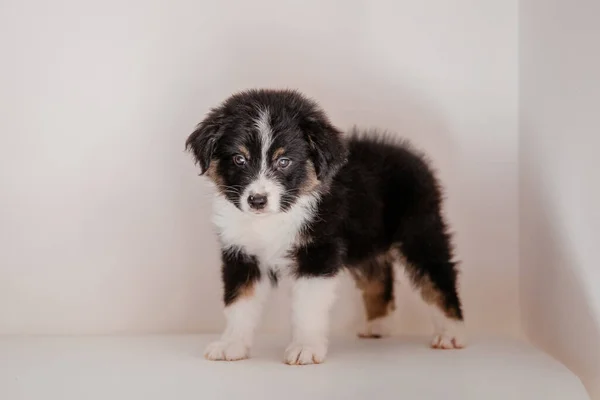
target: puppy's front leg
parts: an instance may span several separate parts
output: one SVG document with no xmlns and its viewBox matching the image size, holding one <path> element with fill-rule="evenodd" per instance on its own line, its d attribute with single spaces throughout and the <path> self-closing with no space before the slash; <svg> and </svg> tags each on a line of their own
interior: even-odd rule
<svg viewBox="0 0 600 400">
<path fill-rule="evenodd" d="M 222 257 L 223 261 L 222 276 L 224 287 L 224 299 L 225 307 L 224 312 L 226 319 L 226 328 L 219 340 L 210 344 L 205 351 L 205 357 L 210 360 L 224 360 L 233 361 L 248 358 L 255 330 L 261 316 L 264 304 L 270 291 L 269 279 L 261 275 L 256 258 L 245 254 L 239 251 L 232 252 L 224 251 Z"/>
<path fill-rule="evenodd" d="M 298 262 L 292 297 L 292 325 L 293 335 L 292 342 L 287 348 L 285 354 L 285 363 L 292 365 L 321 364 L 325 359 L 328 346 L 329 313 L 335 299 L 338 276 L 338 272 L 341 266 L 339 247 L 329 244 L 313 245 L 300 249 L 297 258 Z"/>
</svg>

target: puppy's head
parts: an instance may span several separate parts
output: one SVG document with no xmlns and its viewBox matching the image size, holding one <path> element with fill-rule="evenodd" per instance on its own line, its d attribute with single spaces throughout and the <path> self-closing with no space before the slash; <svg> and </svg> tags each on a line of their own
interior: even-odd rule
<svg viewBox="0 0 600 400">
<path fill-rule="evenodd" d="M 208 176 L 224 196 L 243 212 L 264 215 L 287 211 L 301 196 L 310 194 L 329 181 L 346 160 L 347 151 L 340 131 L 332 125 L 326 115 L 315 102 L 295 91 L 287 90 L 251 90 L 235 94 L 211 111 L 187 140 L 186 148 L 191 150 L 201 169 L 201 174 Z"/>
</svg>

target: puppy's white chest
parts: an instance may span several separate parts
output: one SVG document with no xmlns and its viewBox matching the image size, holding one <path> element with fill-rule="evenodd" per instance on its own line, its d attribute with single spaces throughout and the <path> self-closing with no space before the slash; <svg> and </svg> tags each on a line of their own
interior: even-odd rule
<svg viewBox="0 0 600 400">
<path fill-rule="evenodd" d="M 242 212 L 221 196 L 216 196 L 214 204 L 213 221 L 216 227 L 222 243 L 225 248 L 236 247 L 240 248 L 245 252 L 258 258 L 262 268 L 281 267 L 289 264 L 288 253 L 290 249 L 297 241 L 299 231 L 312 216 L 313 201 L 309 199 L 302 199 L 287 212 L 264 216 L 259 216 Z"/>
</svg>

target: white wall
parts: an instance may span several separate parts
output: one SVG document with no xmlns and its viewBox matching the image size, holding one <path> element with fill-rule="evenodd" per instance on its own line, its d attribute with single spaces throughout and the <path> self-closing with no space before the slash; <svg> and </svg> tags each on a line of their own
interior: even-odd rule
<svg viewBox="0 0 600 400">
<path fill-rule="evenodd" d="M 520 7 L 521 29 L 521 130 L 520 152 L 521 182 L 520 190 L 521 209 L 521 294 L 524 326 L 531 339 L 563 362 L 581 377 L 594 398 L 600 399 L 600 266 L 598 262 L 598 233 L 600 229 L 600 180 L 598 176 L 600 164 L 597 154 L 600 144 L 600 123 L 598 109 L 600 102 L 600 3 L 595 0 L 570 1 L 566 0 L 523 0 Z"/>
<path fill-rule="evenodd" d="M 182 151 L 185 138 L 210 107 L 235 90 L 258 86 L 296 87 L 319 100 L 339 126 L 377 126 L 400 132 L 432 156 L 447 187 L 449 213 L 463 270 L 461 284 L 469 329 L 475 333 L 519 335 L 517 205 L 517 0 L 366 0 L 281 2 L 274 0 L 237 1 L 146 1 L 4 0 L 1 7 L 0 120 L 1 183 L 0 218 L 0 333 L 77 333 L 193 331 L 216 331 L 222 326 L 218 251 L 208 220 L 208 195 L 189 156 Z M 401 298 L 398 328 L 405 332 L 429 331 L 429 320 L 413 295 Z M 265 329 L 281 329 L 287 307 L 285 292 L 280 291 L 268 314 Z M 358 300 L 345 292 L 337 308 L 335 327 L 342 328 L 353 319 L 353 309 L 345 302 Z"/>
</svg>

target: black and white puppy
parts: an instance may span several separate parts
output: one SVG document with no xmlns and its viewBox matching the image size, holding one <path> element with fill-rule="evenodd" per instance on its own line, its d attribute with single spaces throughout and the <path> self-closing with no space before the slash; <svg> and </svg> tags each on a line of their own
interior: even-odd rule
<svg viewBox="0 0 600 400">
<path fill-rule="evenodd" d="M 400 263 L 434 314 L 435 334 L 432 343 L 433 348 L 459 348 L 463 346 L 462 327 L 463 314 L 456 288 L 457 272 L 449 236 L 441 211 L 442 197 L 440 185 L 424 159 L 406 144 L 372 134 L 362 136 L 357 130 L 344 137 L 315 102 L 292 90 L 250 90 L 235 94 L 210 111 L 186 142 L 205 176 L 216 186 L 213 219 L 221 246 L 226 328 L 221 338 L 206 349 L 205 356 L 211 360 L 240 360 L 248 357 L 261 312 L 270 290 L 283 277 L 293 278 L 292 311 L 293 337 L 284 357 L 287 364 L 323 363 L 328 349 L 328 321 L 340 273 L 345 269 L 349 271 L 362 291 L 367 322 L 360 337 L 381 337 L 382 322 L 394 309 L 394 265 Z"/>
</svg>

